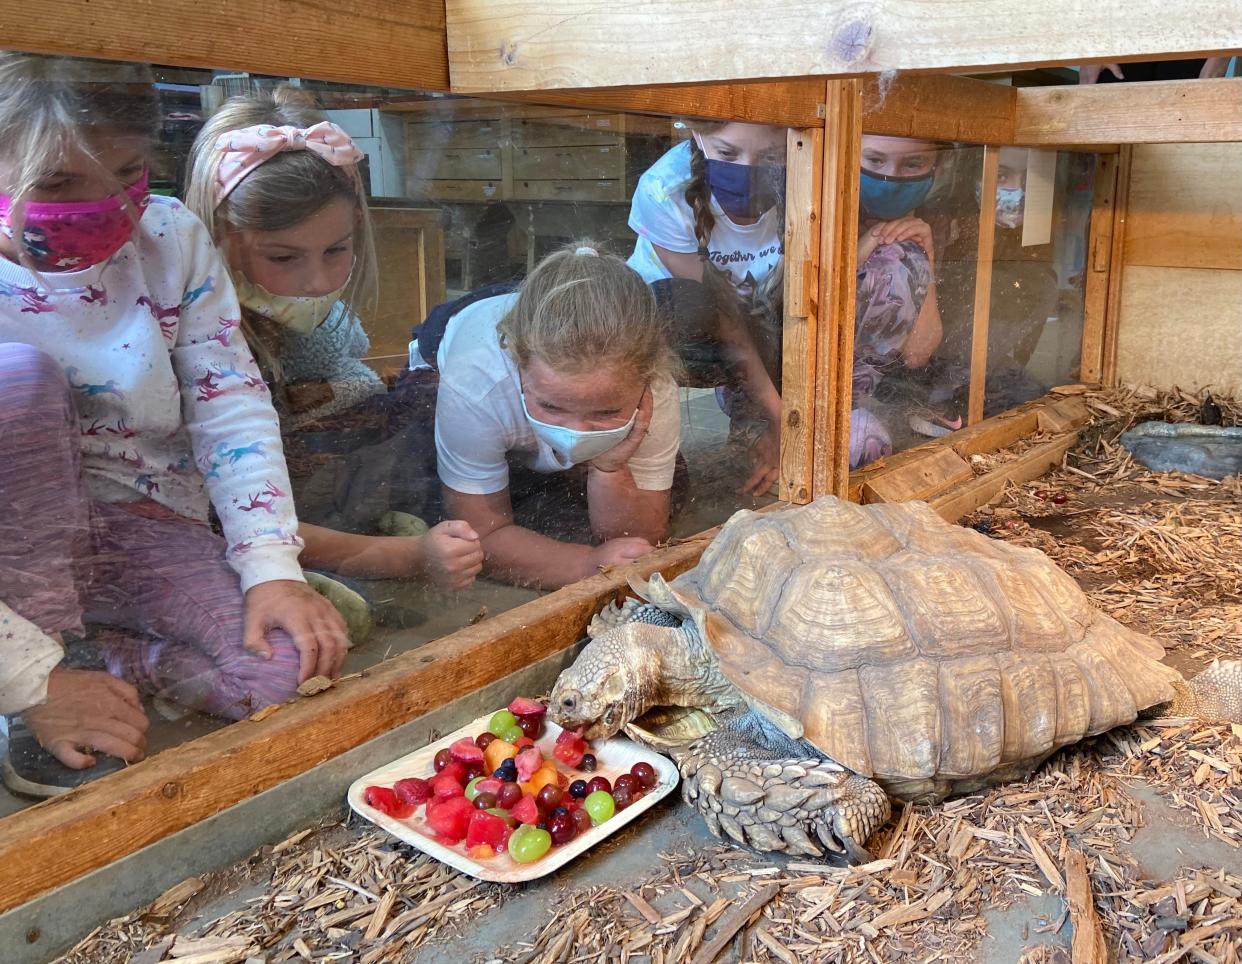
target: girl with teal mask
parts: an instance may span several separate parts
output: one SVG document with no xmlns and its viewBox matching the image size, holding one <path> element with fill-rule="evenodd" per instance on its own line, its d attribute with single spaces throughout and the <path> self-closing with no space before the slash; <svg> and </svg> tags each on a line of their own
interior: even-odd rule
<svg viewBox="0 0 1242 964">
<path fill-rule="evenodd" d="M 419 535 L 420 522 L 389 501 L 388 487 L 356 484 L 348 477 L 383 457 L 371 447 L 350 454 L 354 440 L 379 441 L 389 428 L 385 383 L 361 360 L 370 346 L 358 316 L 374 307 L 377 297 L 374 243 L 357 163 L 364 155 L 341 128 L 330 124 L 302 91 L 283 89 L 270 94 L 231 99 L 212 117 L 195 141 L 186 203 L 202 218 L 225 255 L 242 307 L 242 329 L 270 388 L 281 419 L 300 520 L 299 534 L 306 543 L 301 564 L 345 576 L 423 579 L 442 589 L 461 589 L 472 583 L 483 562 L 477 534 L 463 521 L 446 521 Z M 326 437 L 340 441 L 335 460 L 298 457 L 310 438 Z M 378 490 L 363 501 L 351 494 L 364 488 Z M 300 461 L 317 467 L 318 475 L 300 467 Z"/>
<path fill-rule="evenodd" d="M 938 347 L 944 331 L 936 303 L 934 242 L 929 224 L 914 214 L 934 189 L 943 146 L 930 141 L 865 134 L 862 139 L 859 197 L 860 217 L 857 263 L 854 381 L 855 415 L 870 426 L 865 444 L 851 436 L 851 466 L 855 468 L 891 451 L 891 443 L 881 417 L 866 411 L 881 380 L 901 370 L 925 367 Z"/>
</svg>

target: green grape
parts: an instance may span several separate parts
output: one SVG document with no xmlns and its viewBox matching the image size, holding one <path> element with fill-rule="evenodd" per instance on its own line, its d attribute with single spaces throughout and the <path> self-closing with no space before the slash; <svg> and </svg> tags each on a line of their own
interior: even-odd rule
<svg viewBox="0 0 1242 964">
<path fill-rule="evenodd" d="M 484 777 L 477 777 L 470 780 L 465 787 L 464 794 L 467 800 L 473 801 L 478 792 L 477 787 L 478 782 Z"/>
<path fill-rule="evenodd" d="M 499 736 L 500 739 L 510 743 L 516 743 L 516 741 L 524 736 L 523 730 L 515 723 L 511 726 L 506 728 Z"/>
<path fill-rule="evenodd" d="M 508 810 L 498 807 L 493 808 L 488 808 L 485 812 L 492 814 L 501 818 L 512 828 L 516 822 L 512 817 Z"/>
<path fill-rule="evenodd" d="M 510 856 L 518 863 L 528 863 L 537 860 L 551 849 L 552 842 L 550 834 L 546 830 L 542 830 L 532 826 L 526 825 L 515 830 L 508 840 L 508 849 Z"/>
<path fill-rule="evenodd" d="M 516 717 L 508 709 L 502 709 L 495 712 L 489 720 L 487 730 L 499 738 L 504 738 L 504 732 L 512 728 L 517 728 L 517 724 Z"/>
<path fill-rule="evenodd" d="M 611 794 L 602 790 L 596 790 L 586 797 L 583 805 L 595 825 L 599 825 L 612 817 L 615 812 L 615 803 Z"/>
</svg>

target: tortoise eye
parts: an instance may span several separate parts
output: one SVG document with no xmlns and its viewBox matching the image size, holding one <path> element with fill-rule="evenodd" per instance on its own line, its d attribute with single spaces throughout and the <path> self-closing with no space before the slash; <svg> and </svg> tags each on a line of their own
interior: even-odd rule
<svg viewBox="0 0 1242 964">
<path fill-rule="evenodd" d="M 563 710 L 570 711 L 574 710 L 576 706 L 576 701 L 573 696 L 564 696 L 561 701 L 561 706 Z"/>
</svg>

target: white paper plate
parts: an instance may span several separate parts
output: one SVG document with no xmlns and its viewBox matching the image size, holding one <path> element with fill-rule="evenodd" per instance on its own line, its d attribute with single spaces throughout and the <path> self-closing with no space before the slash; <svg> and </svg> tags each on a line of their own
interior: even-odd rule
<svg viewBox="0 0 1242 964">
<path fill-rule="evenodd" d="M 675 789 L 679 781 L 678 771 L 670 760 L 625 738 L 616 738 L 591 743 L 598 764 L 595 772 L 580 774 L 585 779 L 602 774 L 611 781 L 642 760 L 650 763 L 657 772 L 658 783 L 626 809 L 617 811 L 611 819 L 576 837 L 567 844 L 553 847 L 542 859 L 526 864 L 517 863 L 505 852 L 485 860 L 476 860 L 467 854 L 463 843 L 451 846 L 440 843 L 426 825 L 425 810 L 422 806 L 409 819 L 398 819 L 384 814 L 366 804 L 363 797 L 365 789 L 372 785 L 390 787 L 398 780 L 408 777 L 428 778 L 434 774 L 433 760 L 436 753 L 463 736 L 475 737 L 484 731 L 490 718 L 488 714 L 437 741 L 381 767 L 356 780 L 348 790 L 348 802 L 356 813 L 414 847 L 471 876 L 482 880 L 511 883 L 536 879 L 554 871 L 629 823 Z M 545 734 L 536 742 L 546 758 L 551 758 L 555 740 L 562 729 L 548 719 L 545 724 Z"/>
</svg>

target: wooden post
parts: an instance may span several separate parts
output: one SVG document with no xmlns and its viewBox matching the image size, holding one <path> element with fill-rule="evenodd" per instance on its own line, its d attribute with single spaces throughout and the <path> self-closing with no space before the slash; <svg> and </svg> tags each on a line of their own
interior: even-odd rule
<svg viewBox="0 0 1242 964">
<path fill-rule="evenodd" d="M 1086 383 L 1098 383 L 1102 380 L 1105 318 L 1110 278 L 1113 265 L 1111 261 L 1113 218 L 1118 176 L 1118 155 L 1097 155 L 1093 199 L 1088 242 L 1084 299 L 1084 315 L 1080 359 L 1080 380 Z"/>
<path fill-rule="evenodd" d="M 804 504 L 810 500 L 813 489 L 814 426 L 820 256 L 820 207 L 824 131 L 820 128 L 788 131 L 785 221 L 783 352 L 781 452 L 780 459 L 780 499 Z"/>
<path fill-rule="evenodd" d="M 984 150 L 976 264 L 975 291 L 972 318 L 972 335 L 968 413 L 968 424 L 972 425 L 983 418 L 986 374 L 995 223 L 995 211 L 999 157 L 999 148 L 987 145 Z"/>
<path fill-rule="evenodd" d="M 849 79 L 827 81 L 822 176 L 822 218 L 820 227 L 819 318 L 816 355 L 813 490 L 815 497 L 832 494 L 845 499 L 848 492 L 849 460 L 849 433 L 852 389 L 861 123 L 861 98 L 859 81 Z"/>
<path fill-rule="evenodd" d="M 1104 385 L 1114 385 L 1116 377 L 1117 336 L 1121 307 L 1121 292 L 1124 269 L 1124 245 L 1133 152 L 1132 145 L 1123 145 L 1118 156 L 1117 182 L 1114 202 L 1107 291 L 1107 300 L 1104 318 L 1101 381 Z"/>
</svg>

